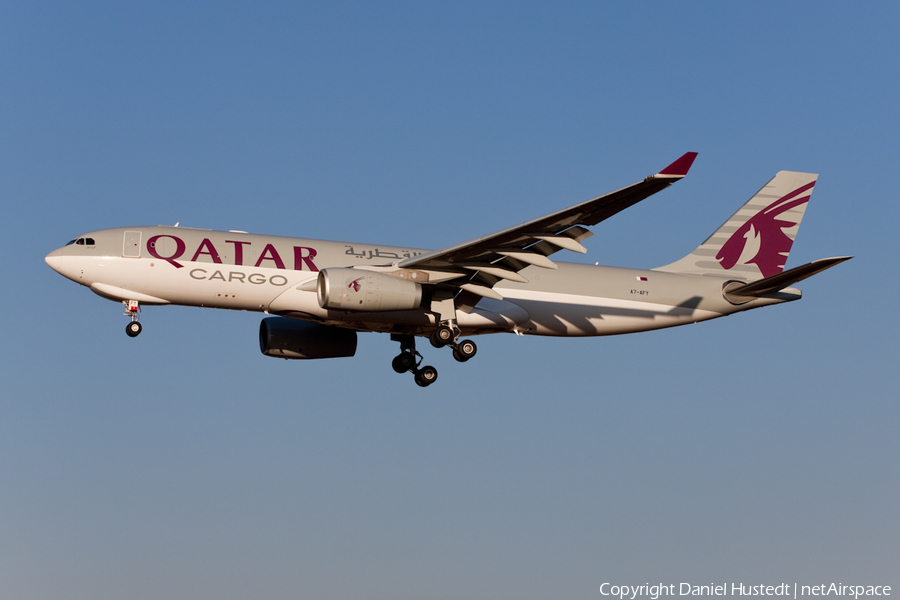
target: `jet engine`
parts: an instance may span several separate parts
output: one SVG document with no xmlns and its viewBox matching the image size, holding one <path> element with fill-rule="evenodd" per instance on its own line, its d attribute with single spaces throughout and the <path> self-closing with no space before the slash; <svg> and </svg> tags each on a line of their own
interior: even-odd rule
<svg viewBox="0 0 900 600">
<path fill-rule="evenodd" d="M 259 339 L 261 352 L 267 356 L 289 359 L 314 359 L 344 357 L 354 356 L 357 345 L 357 331 L 311 322 L 301 321 L 283 317 L 271 317 L 263 319 L 260 325 Z"/>
<path fill-rule="evenodd" d="M 335 268 L 328 268 L 319 272 L 317 284 L 317 294 L 320 307 L 324 309 L 371 312 L 405 310 L 417 309 L 422 303 L 422 288 L 420 284 L 378 272 L 357 269 Z"/>
</svg>

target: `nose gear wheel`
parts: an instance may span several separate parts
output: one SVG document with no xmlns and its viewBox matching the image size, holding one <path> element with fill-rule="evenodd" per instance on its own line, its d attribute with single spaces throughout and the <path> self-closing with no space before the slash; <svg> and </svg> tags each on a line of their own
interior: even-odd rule
<svg viewBox="0 0 900 600">
<path fill-rule="evenodd" d="M 138 315 L 140 311 L 140 305 L 138 301 L 132 300 L 122 301 L 126 308 L 125 316 L 130 317 L 131 321 L 126 327 L 126 334 L 130 337 L 136 337 L 141 333 L 142 327 L 138 320 Z"/>
</svg>

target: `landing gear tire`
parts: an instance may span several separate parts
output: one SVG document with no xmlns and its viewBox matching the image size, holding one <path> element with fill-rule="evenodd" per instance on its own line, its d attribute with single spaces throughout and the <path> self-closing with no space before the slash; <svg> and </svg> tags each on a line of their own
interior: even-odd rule
<svg viewBox="0 0 900 600">
<path fill-rule="evenodd" d="M 130 337 L 135 337 L 141 333 L 142 327 L 138 321 L 134 321 L 127 324 L 126 329 L 126 334 Z"/>
<path fill-rule="evenodd" d="M 415 375 L 415 383 L 421 387 L 427 387 L 436 381 L 438 376 L 437 370 L 431 366 L 424 366 Z"/>
<path fill-rule="evenodd" d="M 415 358 L 411 352 L 403 352 L 395 357 L 392 362 L 392 367 L 396 373 L 405 373 L 415 366 Z"/>
<path fill-rule="evenodd" d="M 436 348 L 441 348 L 452 342 L 454 337 L 454 332 L 449 326 L 442 325 L 432 332 L 430 339 L 431 344 Z"/>
<path fill-rule="evenodd" d="M 477 353 L 477 346 L 472 340 L 462 340 L 453 350 L 453 358 L 459 362 L 465 362 L 472 358 Z"/>
</svg>

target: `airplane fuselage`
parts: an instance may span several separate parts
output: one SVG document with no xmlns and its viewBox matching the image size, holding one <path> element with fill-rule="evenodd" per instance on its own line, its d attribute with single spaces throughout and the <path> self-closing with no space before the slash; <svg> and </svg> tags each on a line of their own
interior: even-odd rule
<svg viewBox="0 0 900 600">
<path fill-rule="evenodd" d="M 90 233 L 47 255 L 46 262 L 58 272 L 102 296 L 115 301 L 135 300 L 144 305 L 169 304 L 265 312 L 365 331 L 393 332 L 433 327 L 440 321 L 427 303 L 414 310 L 363 312 L 337 311 L 322 308 L 317 300 L 315 283 L 320 270 L 327 268 L 347 268 L 388 271 L 400 260 L 424 254 L 426 250 L 404 247 L 269 236 L 178 227 L 159 226 L 111 229 Z M 797 290 L 786 290 L 775 298 L 759 298 L 739 305 L 728 301 L 722 294 L 723 284 L 737 279 L 559 262 L 556 270 L 528 266 L 520 273 L 529 283 L 502 281 L 494 289 L 504 299 L 482 298 L 474 307 L 457 312 L 458 327 L 465 335 L 506 331 L 522 334 L 561 336 L 596 336 L 651 330 L 711 319 L 751 308 L 800 298 Z"/>
</svg>

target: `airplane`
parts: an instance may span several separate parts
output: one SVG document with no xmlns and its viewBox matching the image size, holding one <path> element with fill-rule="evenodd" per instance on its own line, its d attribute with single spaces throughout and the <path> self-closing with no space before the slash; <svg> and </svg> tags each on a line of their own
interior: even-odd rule
<svg viewBox="0 0 900 600">
<path fill-rule="evenodd" d="M 698 153 L 688 152 L 659 172 L 629 186 L 484 237 L 434 251 L 374 244 L 255 235 L 242 231 L 217 231 L 176 226 L 130 227 L 82 234 L 44 258 L 51 268 L 102 297 L 125 304 L 128 336 L 135 337 L 143 330 L 138 318 L 142 306 L 167 304 L 263 312 L 269 315 L 260 323 L 259 342 L 263 355 L 287 359 L 316 359 L 354 356 L 359 332 L 387 332 L 401 347 L 391 366 L 398 373 L 412 373 L 419 387 L 435 383 L 438 373 L 416 349 L 416 338 L 427 338 L 435 348 L 450 347 L 456 361 L 467 362 L 477 353 L 476 343 L 463 337 L 495 333 L 549 336 L 600 336 L 646 331 L 699 322 L 755 308 L 798 300 L 802 292 L 790 286 L 853 257 L 824 258 L 787 270 L 783 270 L 818 175 L 781 170 L 693 252 L 670 264 L 647 270 L 562 262 L 550 257 L 562 250 L 586 254 L 583 241 L 594 234 L 588 229 L 685 177 Z"/>
</svg>

